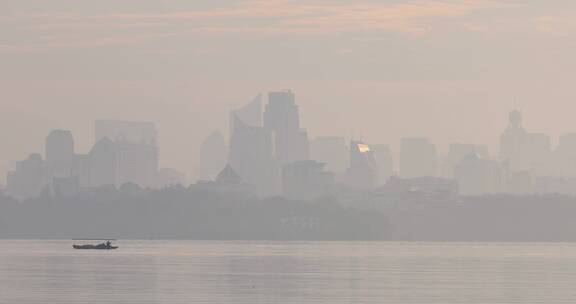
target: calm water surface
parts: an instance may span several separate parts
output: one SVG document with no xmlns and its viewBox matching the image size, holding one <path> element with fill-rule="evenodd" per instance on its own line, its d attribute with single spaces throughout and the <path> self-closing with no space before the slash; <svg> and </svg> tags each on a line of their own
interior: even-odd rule
<svg viewBox="0 0 576 304">
<path fill-rule="evenodd" d="M 576 244 L 476 244 L 345 242 L 209 242 L 187 241 L 119 241 L 120 249 L 115 251 L 84 251 L 71 249 L 72 241 L 0 241 L 0 303 L 48 303 L 52 304 L 79 303 L 424 303 L 576 303 Z"/>
</svg>

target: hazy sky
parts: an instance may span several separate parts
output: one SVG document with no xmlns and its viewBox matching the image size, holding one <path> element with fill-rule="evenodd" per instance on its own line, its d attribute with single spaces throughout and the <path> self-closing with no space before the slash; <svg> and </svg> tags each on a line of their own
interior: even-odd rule
<svg viewBox="0 0 576 304">
<path fill-rule="evenodd" d="M 372 143 L 390 143 L 397 146 L 400 136 L 428 136 L 444 150 L 449 142 L 486 143 L 496 152 L 498 137 L 506 125 L 506 114 L 515 104 L 524 111 L 526 129 L 556 135 L 576 130 L 576 1 L 495 1 L 485 0 L 471 1 L 261 0 L 105 0 L 89 1 L 67 0 L 2 0 L 0 6 L 0 183 L 13 161 L 26 157 L 30 152 L 43 151 L 43 140 L 51 128 L 71 129 L 76 139 L 78 152 L 86 153 L 93 142 L 93 120 L 99 119 L 151 120 L 157 123 L 160 138 L 162 167 L 176 167 L 192 175 L 196 163 L 198 144 L 214 129 L 227 130 L 228 109 L 250 101 L 259 92 L 291 88 L 295 91 L 304 123 L 311 135 L 354 135 Z"/>
</svg>

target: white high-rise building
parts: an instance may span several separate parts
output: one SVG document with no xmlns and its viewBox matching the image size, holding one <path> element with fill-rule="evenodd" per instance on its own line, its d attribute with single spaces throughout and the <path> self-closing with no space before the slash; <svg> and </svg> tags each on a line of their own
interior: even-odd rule
<svg viewBox="0 0 576 304">
<path fill-rule="evenodd" d="M 232 114 L 230 125 L 233 127 L 229 145 L 229 152 L 228 163 L 235 173 L 246 183 L 253 186 L 258 195 L 262 196 L 271 195 L 275 195 L 280 193 L 280 167 L 274 158 L 273 141 L 271 132 L 265 128 L 245 122 L 238 115 Z M 249 107 L 253 110 L 258 110 L 257 103 L 252 102 Z M 260 117 L 259 113 L 253 113 L 248 117 Z"/>
<path fill-rule="evenodd" d="M 95 122 L 95 136 L 98 143 L 106 137 L 113 142 L 116 150 L 116 185 L 120 186 L 126 183 L 131 183 L 136 184 L 142 187 L 156 187 L 159 161 L 157 143 L 157 132 L 154 123 L 150 122 L 139 122 L 106 120 L 100 120 Z"/>
<path fill-rule="evenodd" d="M 269 100 L 264 113 L 264 127 L 272 133 L 274 142 L 275 156 L 282 166 L 296 161 L 309 160 L 309 150 L 310 150 L 307 132 L 300 128 L 300 120 L 298 108 L 295 102 L 295 97 L 292 91 L 284 91 L 280 92 L 269 92 Z"/>
</svg>

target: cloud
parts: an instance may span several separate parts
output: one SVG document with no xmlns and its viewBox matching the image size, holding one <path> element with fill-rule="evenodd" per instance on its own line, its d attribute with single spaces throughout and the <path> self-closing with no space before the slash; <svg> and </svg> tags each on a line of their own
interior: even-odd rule
<svg viewBox="0 0 576 304">
<path fill-rule="evenodd" d="M 0 18 L 0 26 L 4 27 L 6 32 L 13 28 L 19 28 L 26 36 L 23 42 L 21 37 L 0 41 L 0 49 L 8 50 L 68 47 L 89 47 L 110 44 L 140 43 L 146 40 L 162 39 L 168 36 L 180 36 L 185 37 L 195 34 L 219 34 L 244 33 L 270 35 L 317 35 L 363 31 L 385 31 L 416 35 L 426 34 L 433 27 L 436 21 L 448 18 L 463 17 L 476 11 L 499 7 L 499 3 L 489 0 L 444 1 L 438 0 L 404 2 L 395 4 L 356 0 L 334 4 L 329 2 L 278 0 L 247 0 L 231 6 L 208 9 L 162 11 L 164 12 L 123 12 L 103 14 L 91 14 L 76 12 L 36 13 L 9 15 Z"/>
<path fill-rule="evenodd" d="M 359 4 L 343 6 L 324 7 L 326 13 L 321 16 L 297 18 L 288 21 L 288 25 L 299 25 L 305 28 L 320 28 L 327 32 L 338 32 L 372 30 L 393 31 L 412 34 L 423 34 L 429 31 L 436 20 L 454 17 L 461 17 L 478 10 L 493 7 L 494 3 L 487 1 L 468 1 L 452 2 L 438 1 L 432 2 L 428 1 L 393 5 L 371 4 Z"/>
</svg>

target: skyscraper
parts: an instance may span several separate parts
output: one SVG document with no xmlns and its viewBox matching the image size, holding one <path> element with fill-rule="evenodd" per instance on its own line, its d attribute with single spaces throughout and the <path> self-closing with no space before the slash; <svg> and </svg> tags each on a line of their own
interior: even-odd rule
<svg viewBox="0 0 576 304">
<path fill-rule="evenodd" d="M 488 159 L 479 153 L 475 152 L 472 152 L 467 155 L 458 161 L 454 168 L 454 177 L 458 182 L 460 194 L 465 195 L 479 195 L 491 193 L 497 193 L 502 191 L 502 172 L 500 167 L 497 162 Z"/>
<path fill-rule="evenodd" d="M 74 152 L 74 140 L 71 132 L 66 130 L 52 130 L 46 138 L 46 169 L 45 182 L 51 189 L 53 194 L 57 196 L 72 196 L 79 192 L 80 184 L 80 166 L 82 165 Z"/>
<path fill-rule="evenodd" d="M 507 128 L 501 136 L 500 141 L 500 158 L 508 163 L 509 169 L 511 171 L 516 171 L 527 170 L 530 166 L 529 155 L 527 149 L 527 133 L 522 125 L 522 116 L 521 112 L 515 110 L 509 113 L 509 124 Z"/>
<path fill-rule="evenodd" d="M 451 143 L 449 147 L 448 153 L 442 164 L 442 169 L 441 175 L 448 178 L 453 178 L 455 175 L 455 169 L 458 164 L 465 158 L 472 154 L 476 155 L 482 159 L 488 159 L 488 149 L 486 146 L 470 144 L 456 143 Z"/>
<path fill-rule="evenodd" d="M 97 142 L 105 138 L 110 139 L 114 144 L 116 151 L 116 180 L 117 186 L 127 183 L 131 183 L 136 184 L 142 187 L 155 187 L 157 179 L 159 158 L 158 160 L 157 135 L 154 123 L 150 122 L 139 122 L 106 120 L 100 120 L 95 122 L 95 135 Z"/>
<path fill-rule="evenodd" d="M 252 126 L 245 123 L 237 116 L 232 116 L 233 120 L 232 124 L 234 128 L 230 141 L 229 163 L 232 169 L 247 183 L 254 186 L 256 192 L 260 195 L 267 195 L 278 194 L 280 190 L 279 171 L 278 165 L 274 159 L 272 141 L 272 137 L 269 131 L 261 127 Z"/>
<path fill-rule="evenodd" d="M 377 185 L 378 179 L 378 166 L 373 152 L 370 146 L 360 141 L 352 141 L 350 145 L 350 166 L 347 172 L 347 184 L 353 188 L 359 190 L 368 190 L 372 189 Z"/>
<path fill-rule="evenodd" d="M 264 125 L 267 129 L 277 131 L 296 131 L 300 129 L 300 120 L 299 118 L 298 107 L 295 102 L 295 96 L 293 92 L 289 90 L 285 91 L 273 92 L 268 93 L 269 100 L 264 113 Z"/>
<path fill-rule="evenodd" d="M 438 159 L 436 147 L 425 138 L 401 138 L 400 165 L 400 176 L 404 178 L 422 177 L 425 176 L 432 177 L 437 175 Z"/>
<path fill-rule="evenodd" d="M 120 142 L 141 143 L 156 146 L 157 142 L 157 132 L 154 123 L 150 122 L 118 121 L 120 120 L 97 120 L 95 123 L 95 142 L 97 142 L 103 138 L 106 137 L 115 142 Z"/>
<path fill-rule="evenodd" d="M 70 131 L 66 130 L 52 130 L 46 139 L 46 161 L 50 162 L 67 161 L 73 158 L 74 152 L 74 140 L 72 135 Z"/>
<path fill-rule="evenodd" d="M 377 184 L 380 185 L 384 184 L 394 173 L 394 166 L 392 153 L 389 145 L 383 144 L 379 144 L 375 145 L 370 146 L 375 158 L 378 169 L 378 180 Z"/>
<path fill-rule="evenodd" d="M 235 117 L 236 117 L 245 124 L 250 126 L 257 127 L 262 127 L 262 97 L 260 93 L 249 103 L 241 108 L 235 109 L 230 112 L 230 117 L 229 121 L 230 125 L 230 135 L 231 137 L 235 128 L 234 124 L 236 123 Z"/>
<path fill-rule="evenodd" d="M 143 187 L 147 187 L 151 188 L 156 187 L 157 176 L 158 172 L 158 158 L 156 146 L 140 143 L 134 143 L 126 141 L 119 141 L 116 143 L 117 153 L 118 175 L 117 175 L 119 187 L 120 186 L 127 183 L 132 183 Z"/>
<path fill-rule="evenodd" d="M 88 155 L 89 169 L 89 182 L 91 187 L 116 186 L 118 182 L 118 165 L 116 144 L 106 137 L 104 137 L 95 144 Z"/>
<path fill-rule="evenodd" d="M 78 184 L 80 188 L 87 188 L 91 187 L 90 180 L 90 158 L 88 154 L 75 154 L 74 174 L 78 180 Z"/>
<path fill-rule="evenodd" d="M 17 162 L 15 170 L 8 173 L 7 180 L 7 193 L 12 196 L 23 199 L 37 197 L 47 184 L 45 179 L 44 162 L 40 154 L 35 153 L 30 155 L 27 159 Z"/>
<path fill-rule="evenodd" d="M 539 133 L 529 133 L 522 127 L 522 115 L 520 111 L 515 110 L 509 113 L 509 125 L 502 135 L 500 143 L 500 157 L 506 164 L 506 191 L 519 194 L 532 193 L 533 180 L 537 177 L 546 176 L 552 173 L 553 164 L 550 158 L 551 152 L 551 141 L 548 135 Z"/>
<path fill-rule="evenodd" d="M 293 92 L 288 90 L 280 92 L 269 92 L 269 102 L 266 107 L 264 115 L 264 127 L 273 133 L 275 154 L 277 160 L 283 165 L 296 161 L 305 160 L 309 160 L 309 151 L 310 149 L 306 130 L 300 130 L 300 119 Z"/>
<path fill-rule="evenodd" d="M 528 158 L 530 162 L 530 168 L 534 175 L 535 176 L 546 176 L 551 174 L 551 155 L 552 151 L 551 146 L 551 138 L 547 134 L 537 133 L 528 133 L 526 140 L 526 149 L 528 154 Z"/>
<path fill-rule="evenodd" d="M 45 149 L 46 159 L 50 177 L 69 177 L 74 175 L 75 154 L 74 153 L 74 140 L 70 131 L 66 130 L 54 130 L 49 133 L 46 139 Z"/>
<path fill-rule="evenodd" d="M 554 170 L 556 174 L 562 177 L 567 178 L 576 178 L 576 133 L 569 133 L 563 135 L 559 138 L 559 142 L 557 147 L 554 153 Z"/>
</svg>

